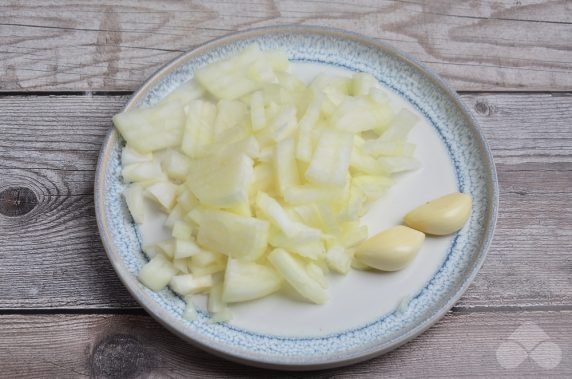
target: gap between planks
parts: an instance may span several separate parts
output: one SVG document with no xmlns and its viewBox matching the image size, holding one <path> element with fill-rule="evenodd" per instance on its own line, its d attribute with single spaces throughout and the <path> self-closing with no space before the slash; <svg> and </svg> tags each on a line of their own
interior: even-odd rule
<svg viewBox="0 0 572 379">
<path fill-rule="evenodd" d="M 124 96 L 130 96 L 135 92 L 128 90 L 106 91 L 93 90 L 95 91 L 4 91 L 0 90 L 0 98 L 5 97 L 39 97 L 62 96 L 76 96 L 80 97 L 101 96 L 115 97 Z M 529 90 L 525 91 L 505 90 L 488 90 L 484 91 L 478 90 L 457 90 L 456 92 L 459 96 L 468 95 L 480 95 L 484 96 L 491 95 L 513 95 L 517 96 L 536 95 L 572 96 L 572 90 Z"/>
<path fill-rule="evenodd" d="M 62 308 L 57 307 L 53 308 L 0 308 L 0 316 L 5 315 L 145 315 L 149 314 L 141 307 L 96 308 Z M 526 312 L 568 312 L 572 311 L 572 304 L 570 305 L 534 305 L 502 306 L 492 305 L 494 306 L 453 306 L 447 313 L 459 314 L 482 313 L 503 313 Z"/>
</svg>

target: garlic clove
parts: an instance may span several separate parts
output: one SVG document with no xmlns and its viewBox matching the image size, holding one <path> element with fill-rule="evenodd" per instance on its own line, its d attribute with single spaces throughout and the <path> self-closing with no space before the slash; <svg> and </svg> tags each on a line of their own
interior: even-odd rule
<svg viewBox="0 0 572 379">
<path fill-rule="evenodd" d="M 431 235 L 447 235 L 455 232 L 462 228 L 470 216 L 472 204 L 471 196 L 463 193 L 452 193 L 426 203 L 414 209 L 407 214 L 404 219 L 405 224 L 412 228 Z"/>
<path fill-rule="evenodd" d="M 418 231 L 402 225 L 398 225 L 377 234 L 365 241 L 356 248 L 355 259 L 359 262 L 376 269 L 384 271 L 396 271 L 405 267 L 416 255 L 420 249 L 425 238 L 424 234 Z"/>
</svg>

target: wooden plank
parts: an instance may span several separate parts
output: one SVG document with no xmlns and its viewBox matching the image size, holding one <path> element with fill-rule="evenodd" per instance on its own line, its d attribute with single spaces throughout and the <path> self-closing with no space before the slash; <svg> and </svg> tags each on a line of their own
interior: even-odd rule
<svg viewBox="0 0 572 379">
<path fill-rule="evenodd" d="M 522 163 L 565 162 L 572 163 L 572 93 L 562 93 L 560 94 L 510 94 L 490 96 L 490 94 L 462 95 L 462 99 L 477 118 L 487 138 L 497 163 L 518 164 Z"/>
<path fill-rule="evenodd" d="M 128 95 L 110 96 L 55 96 L 10 96 L 0 97 L 0 132 L 3 137 L 0 141 L 0 167 L 12 169 L 54 169 L 72 171 L 93 170 L 102 139 L 111 125 L 111 116 L 120 111 L 128 99 Z M 572 124 L 572 94 L 463 94 L 462 99 L 477 118 L 491 146 L 497 163 L 517 164 L 525 162 L 530 163 L 572 162 Z"/>
<path fill-rule="evenodd" d="M 382 0 L 363 0 L 350 2 L 285 0 L 278 2 L 267 0 L 169 2 L 129 0 L 120 3 L 110 0 L 93 3 L 70 3 L 64 0 L 53 0 L 43 6 L 32 0 L 0 3 L 0 91 L 59 90 L 132 90 L 159 67 L 194 46 L 235 31 L 263 26 L 283 24 L 306 24 L 335 27 L 365 34 L 393 45 L 417 58 L 446 78 L 459 90 L 570 90 L 572 86 L 572 21 L 572 6 L 567 0 L 497 0 L 477 2 L 460 2 L 453 0 L 443 0 L 427 2 Z"/>
<path fill-rule="evenodd" d="M 139 377 L 167 377 L 172 378 L 195 377 L 207 378 L 224 377 L 292 377 L 292 374 L 253 368 L 226 361 L 196 349 L 173 335 L 146 315 L 2 315 L 0 319 L 0 360 L 3 364 L 2 375 L 9 378 L 42 377 L 75 378 L 84 376 L 132 378 Z M 572 311 L 561 312 L 455 313 L 449 314 L 435 326 L 413 341 L 390 353 L 359 364 L 339 369 L 296 374 L 295 377 L 329 378 L 380 377 L 394 378 L 403 376 L 431 378 L 488 377 L 532 378 L 543 377 L 570 377 L 572 373 L 572 332 Z M 518 336 L 512 334 L 520 327 Z"/>
<path fill-rule="evenodd" d="M 39 196 L 38 206 L 29 213 L 19 217 L 0 217 L 0 308 L 84 308 L 131 307 L 136 306 L 113 272 L 98 238 L 92 196 L 63 195 Z M 457 305 L 463 307 L 506 306 L 559 306 L 572 304 L 572 285 L 570 281 L 570 252 L 572 248 L 570 217 L 572 195 L 564 191 L 572 180 L 572 170 L 565 171 L 555 164 L 541 165 L 532 170 L 527 166 L 498 165 L 502 188 L 501 211 L 494 241 L 485 264 L 473 284 Z M 22 186 L 22 179 L 29 180 L 28 176 L 15 177 Z"/>
<path fill-rule="evenodd" d="M 0 192 L 6 188 L 30 188 L 39 202 L 30 212 L 19 217 L 5 217 L 0 214 L 0 291 L 7 301 L 0 300 L 1 308 L 42 308 L 54 306 L 68 308 L 97 307 L 127 307 L 136 305 L 111 268 L 98 236 L 93 201 L 93 183 L 95 166 L 102 140 L 111 124 L 110 117 L 121 109 L 126 100 L 126 96 L 76 96 L 54 97 L 0 97 L 0 172 Z"/>
<path fill-rule="evenodd" d="M 10 187 L 31 189 L 37 199 L 37 204 L 19 217 L 0 217 L 0 308 L 116 308 L 136 306 L 113 272 L 98 238 L 92 198 L 93 176 L 99 146 L 109 126 L 111 115 L 120 110 L 126 100 L 125 96 L 37 96 L 13 97 L 0 97 L 0 170 L 0 190 Z M 484 95 L 463 95 L 464 100 L 470 108 L 480 110 L 475 112 L 496 155 L 501 191 L 501 209 L 496 235 L 486 263 L 472 286 L 458 304 L 459 308 L 492 307 L 550 306 L 563 307 L 572 305 L 572 283 L 570 277 L 572 242 L 572 221 L 569 216 L 572 205 L 572 193 L 569 188 L 572 181 L 572 123 L 572 97 L 544 95 Z"/>
</svg>

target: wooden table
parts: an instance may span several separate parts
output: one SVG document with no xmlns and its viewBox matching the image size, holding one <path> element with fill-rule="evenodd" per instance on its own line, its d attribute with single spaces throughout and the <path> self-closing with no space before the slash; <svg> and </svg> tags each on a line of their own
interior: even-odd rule
<svg viewBox="0 0 572 379">
<path fill-rule="evenodd" d="M 120 283 L 107 258 L 98 237 L 93 202 L 94 170 L 102 139 L 111 126 L 111 120 L 143 80 L 163 64 L 196 45 L 237 30 L 266 25 L 287 24 L 325 25 L 359 32 L 384 41 L 418 58 L 453 84 L 478 119 L 495 155 L 501 191 L 499 220 L 493 244 L 485 264 L 472 286 L 448 315 L 422 336 L 389 354 L 351 367 L 295 376 L 340 377 L 425 377 L 497 376 L 572 377 L 572 0 L 452 0 L 346 1 L 152 1 L 67 1 L 0 0 L 0 377 L 72 378 L 84 376 L 102 377 L 277 376 L 281 373 L 250 368 L 215 358 L 179 340 L 142 311 Z M 525 360 L 515 368 L 517 362 L 520 352 Z"/>
</svg>

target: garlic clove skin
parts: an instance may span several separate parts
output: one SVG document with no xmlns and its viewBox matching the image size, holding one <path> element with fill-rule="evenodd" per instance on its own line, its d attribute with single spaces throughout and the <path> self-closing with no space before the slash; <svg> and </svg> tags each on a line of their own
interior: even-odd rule
<svg viewBox="0 0 572 379">
<path fill-rule="evenodd" d="M 421 247 L 425 238 L 424 233 L 418 231 L 402 225 L 399 225 L 380 232 L 362 243 L 356 248 L 355 255 L 355 259 L 359 262 L 376 269 L 383 271 L 397 271 L 403 268 L 414 258 Z"/>
<path fill-rule="evenodd" d="M 407 214 L 404 219 L 405 224 L 412 228 L 425 233 L 439 236 L 451 234 L 461 229 L 468 219 L 470 215 L 472 206 L 472 200 L 470 195 L 462 193 L 452 193 L 430 201 L 414 209 Z"/>
</svg>

